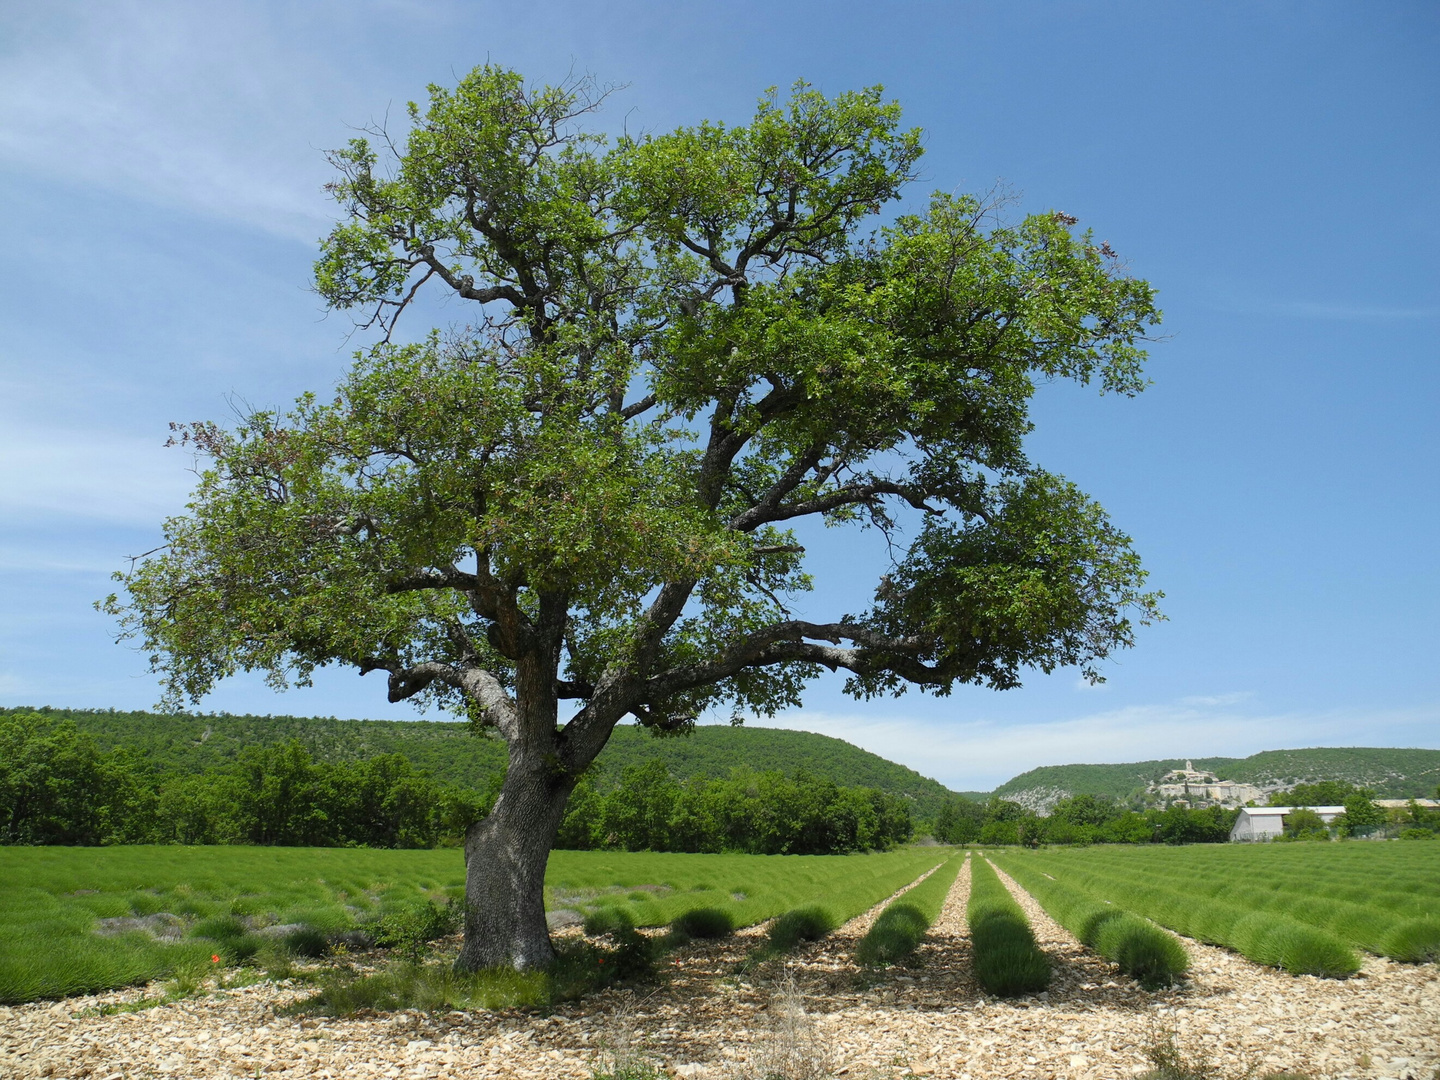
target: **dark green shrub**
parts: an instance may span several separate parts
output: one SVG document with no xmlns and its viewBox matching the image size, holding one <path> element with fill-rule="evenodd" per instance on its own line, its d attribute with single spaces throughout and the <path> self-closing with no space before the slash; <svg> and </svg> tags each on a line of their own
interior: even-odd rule
<svg viewBox="0 0 1440 1080">
<path fill-rule="evenodd" d="M 428 943 L 453 932 L 459 925 L 463 906 L 452 901 L 442 907 L 427 899 L 423 904 L 407 906 L 387 913 L 369 929 L 376 945 L 401 950 L 414 962 L 418 961 Z"/>
<path fill-rule="evenodd" d="M 221 956 L 227 963 L 235 964 L 243 963 L 253 958 L 260 949 L 263 943 L 257 936 L 248 932 L 245 926 L 239 919 L 229 915 L 210 917 L 199 922 L 190 933 L 192 937 L 215 942 L 215 955 Z"/>
<path fill-rule="evenodd" d="M 329 942 L 325 934 L 311 927 L 304 927 L 285 936 L 282 943 L 286 952 L 293 956 L 315 959 L 324 957 L 328 951 Z"/>
<path fill-rule="evenodd" d="M 1124 913 L 1122 909 L 1107 905 L 1102 905 L 1097 902 L 1091 910 L 1084 911 L 1074 918 L 1075 926 L 1071 928 L 1083 945 L 1098 950 L 1097 946 L 1100 936 L 1106 925 L 1122 917 Z M 1064 925 L 1064 920 L 1059 919 L 1038 894 L 1037 897 L 1048 912 Z M 1032 895 L 1036 895 L 1038 890 L 1027 886 Z M 1007 869 L 1011 865 L 1006 863 Z"/>
<path fill-rule="evenodd" d="M 817 905 L 792 910 L 778 917 L 769 929 L 769 941 L 772 948 L 778 951 L 787 951 L 806 941 L 816 941 L 833 931 L 836 927 L 836 923 L 828 911 Z"/>
<path fill-rule="evenodd" d="M 982 989 L 997 996 L 1008 997 L 1042 990 L 1050 983 L 1050 961 L 1037 945 L 1025 916 L 987 861 L 977 858 L 972 861 L 972 890 L 967 918 L 972 940 L 974 973 Z"/>
<path fill-rule="evenodd" d="M 671 929 L 677 934 L 688 938 L 715 939 L 723 938 L 734 932 L 734 919 L 729 912 L 718 908 L 709 907 L 693 909 L 684 913 L 672 922 Z"/>
</svg>

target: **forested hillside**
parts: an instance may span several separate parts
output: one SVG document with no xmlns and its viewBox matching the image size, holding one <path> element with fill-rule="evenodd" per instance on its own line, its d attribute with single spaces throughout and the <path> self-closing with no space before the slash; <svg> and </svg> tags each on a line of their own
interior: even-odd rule
<svg viewBox="0 0 1440 1080">
<path fill-rule="evenodd" d="M 321 762 L 353 761 L 396 752 L 443 783 L 485 792 L 504 764 L 504 747 L 498 741 L 473 736 L 466 724 L 428 721 L 380 721 L 278 716 L 168 715 L 145 712 L 48 709 L 56 718 L 69 718 L 107 750 L 121 745 L 133 749 L 159 768 L 197 774 L 235 761 L 242 748 L 298 740 Z M 838 739 L 811 733 L 761 727 L 703 726 L 688 737 L 657 739 L 635 726 L 618 727 L 600 758 L 596 785 L 604 792 L 616 786 L 625 767 L 658 758 L 678 780 L 698 776 L 725 778 L 737 767 L 792 773 L 799 769 L 842 785 L 872 787 L 908 798 L 917 821 L 933 821 L 951 791 L 919 773 Z M 1316 748 L 1262 752 L 1246 758 L 1193 758 L 1195 768 L 1212 770 L 1224 779 L 1253 783 L 1341 780 L 1372 789 L 1383 799 L 1432 796 L 1440 779 L 1440 750 L 1371 748 Z M 1056 795 L 1103 795 L 1125 802 L 1170 770 L 1186 764 L 1181 758 L 1118 764 L 1084 764 L 1040 767 L 1001 784 L 992 794 L 1009 799 L 1041 789 Z M 983 800 L 991 793 L 964 792 L 968 798 Z"/>
<path fill-rule="evenodd" d="M 245 746 L 273 745 L 294 738 L 320 761 L 349 761 L 397 752 L 442 783 L 484 791 L 503 766 L 506 754 L 500 741 L 474 736 L 467 724 L 427 721 L 380 721 L 278 716 L 169 715 L 139 712 L 46 709 L 54 717 L 71 719 L 106 751 L 120 745 L 138 752 L 158 768 L 197 774 L 234 761 Z M 793 773 L 799 769 L 841 785 L 871 787 L 907 798 L 918 821 L 932 820 L 951 793 L 938 782 L 838 739 L 812 733 L 760 727 L 701 726 L 687 737 L 657 739 L 635 726 L 618 726 L 599 759 L 598 786 L 605 791 L 617 784 L 625 767 L 658 758 L 678 780 L 698 776 L 725 778 L 736 768 Z"/>
<path fill-rule="evenodd" d="M 1195 768 L 1212 771 L 1221 779 L 1263 785 L 1275 782 L 1289 784 L 1309 781 L 1338 780 L 1373 789 L 1380 798 L 1430 797 L 1440 782 L 1440 750 L 1375 748 L 1312 748 L 1308 749 L 1267 751 L 1244 758 L 1215 757 L 1191 759 Z M 1120 764 L 1083 764 L 1040 767 L 1017 776 L 996 789 L 995 795 L 1011 799 L 1028 792 L 1047 791 L 1071 795 L 1090 794 L 1125 800 L 1140 794 L 1148 783 L 1159 780 L 1167 771 L 1185 766 L 1185 760 L 1172 759 Z"/>
</svg>

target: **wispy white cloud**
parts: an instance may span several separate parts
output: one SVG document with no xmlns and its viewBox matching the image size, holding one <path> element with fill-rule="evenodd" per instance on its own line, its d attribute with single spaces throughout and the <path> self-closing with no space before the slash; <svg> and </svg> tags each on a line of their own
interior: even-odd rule
<svg viewBox="0 0 1440 1080">
<path fill-rule="evenodd" d="M 1253 691 L 1240 691 L 1213 695 L 1187 696 L 1179 699 L 1179 704 L 1186 706 L 1228 706 L 1238 704 L 1254 697 Z"/>
<path fill-rule="evenodd" d="M 324 229 L 328 208 L 320 187 L 328 171 L 317 147 L 344 140 L 335 122 L 348 111 L 341 104 L 350 85 L 320 57 L 299 50 L 260 6 L 120 0 L 108 3 L 54 3 L 22 15 L 0 16 L 0 35 L 9 39 L 0 75 L 0 160 L 72 183 L 93 186 L 238 221 L 310 242 Z"/>
<path fill-rule="evenodd" d="M 1076 763 L 1112 763 L 1171 758 L 1222 756 L 1244 757 L 1263 750 L 1328 745 L 1385 745 L 1440 746 L 1440 706 L 1407 710 L 1346 710 L 1276 713 L 1238 708 L 1250 695 L 1225 695 L 1160 704 L 1134 705 L 1042 723 L 1007 724 L 989 720 L 943 722 L 892 716 L 797 711 L 763 722 L 767 725 L 811 731 L 836 737 L 908 766 L 957 790 L 989 790 L 1018 774 L 1040 766 Z"/>
<path fill-rule="evenodd" d="M 181 511 L 196 478 L 189 470 L 191 458 L 182 451 L 167 450 L 156 441 L 80 429 L 64 430 L 9 420 L 0 422 L 0 517 L 14 523 L 57 517 L 87 519 L 115 524 L 158 526 L 164 517 Z"/>
</svg>

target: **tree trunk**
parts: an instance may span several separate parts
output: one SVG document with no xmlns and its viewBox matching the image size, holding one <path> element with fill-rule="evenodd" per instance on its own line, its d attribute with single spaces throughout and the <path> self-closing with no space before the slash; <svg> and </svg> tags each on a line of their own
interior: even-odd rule
<svg viewBox="0 0 1440 1080">
<path fill-rule="evenodd" d="M 546 865 L 574 780 L 538 754 L 516 753 L 513 747 L 509 767 L 499 796 L 490 814 L 470 828 L 465 845 L 467 867 L 464 942 L 455 966 L 460 972 L 505 966 L 523 970 L 548 966 L 555 959 L 544 911 L 543 888 Z"/>
</svg>

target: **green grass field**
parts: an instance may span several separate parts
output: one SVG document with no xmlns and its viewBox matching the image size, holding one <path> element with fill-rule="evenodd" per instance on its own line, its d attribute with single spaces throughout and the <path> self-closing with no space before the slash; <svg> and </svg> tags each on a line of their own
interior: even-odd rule
<svg viewBox="0 0 1440 1080">
<path fill-rule="evenodd" d="M 463 897 L 464 864 L 459 850 L 308 849 L 170 846 L 90 848 L 0 848 L 0 1003 L 52 998 L 140 983 L 177 973 L 207 970 L 217 945 L 196 935 L 215 923 L 238 917 L 257 925 L 299 923 L 328 934 L 356 927 L 421 901 Z M 838 922 L 854 917 L 942 860 L 949 852 L 913 848 L 884 853 L 844 856 L 754 856 L 556 851 L 547 874 L 547 907 L 570 907 L 584 914 L 599 908 L 623 908 L 641 926 L 661 926 L 693 908 L 719 908 L 729 913 L 737 926 L 751 925 L 803 904 L 822 904 Z M 185 919 L 181 941 L 162 944 L 141 929 L 110 937 L 96 936 L 97 920 L 163 913 Z"/>
</svg>

